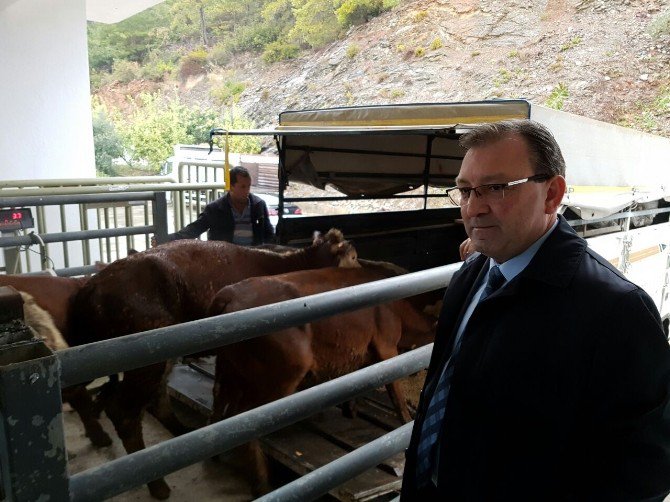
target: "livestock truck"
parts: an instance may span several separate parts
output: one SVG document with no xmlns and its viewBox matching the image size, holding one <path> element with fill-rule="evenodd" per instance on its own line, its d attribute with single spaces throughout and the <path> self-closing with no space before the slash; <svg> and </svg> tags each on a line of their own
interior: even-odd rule
<svg viewBox="0 0 670 502">
<path fill-rule="evenodd" d="M 315 229 L 339 228 L 354 242 L 362 258 L 389 261 L 413 271 L 459 261 L 458 246 L 466 236 L 458 208 L 450 204 L 444 189 L 454 186 L 464 153 L 458 142 L 461 135 L 477 124 L 508 119 L 530 118 L 546 125 L 556 137 L 566 159 L 568 188 L 560 210 L 578 233 L 587 239 L 589 245 L 640 286 L 644 287 L 656 302 L 667 330 L 670 308 L 668 301 L 670 253 L 670 139 L 531 104 L 525 100 L 496 100 L 476 102 L 347 107 L 282 112 L 277 126 L 268 130 L 238 131 L 212 130 L 212 137 L 243 134 L 274 136 L 279 157 L 279 202 L 278 241 L 286 246 L 306 244 Z M 303 206 L 304 217 L 285 217 L 282 206 L 289 203 Z M 364 208 L 353 214 L 331 214 L 333 205 Z M 297 184 L 313 187 L 312 193 L 295 196 Z M 328 205 L 331 211 L 318 209 Z"/>
</svg>

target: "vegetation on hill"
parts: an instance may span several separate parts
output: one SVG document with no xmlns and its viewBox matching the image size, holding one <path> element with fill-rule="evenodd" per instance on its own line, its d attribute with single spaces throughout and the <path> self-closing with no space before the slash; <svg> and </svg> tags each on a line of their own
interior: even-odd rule
<svg viewBox="0 0 670 502">
<path fill-rule="evenodd" d="M 334 40 L 352 25 L 359 24 L 392 7 L 395 0 L 199 0 L 171 0 L 114 25 L 90 23 L 88 29 L 91 87 L 94 92 L 104 85 L 123 84 L 139 79 L 154 81 L 183 80 L 209 72 L 214 66 L 223 66 L 238 54 L 253 50 L 269 63 L 297 56 L 301 50 L 318 47 Z M 245 87 L 241 82 L 227 80 L 211 91 L 211 99 L 223 108 L 223 113 L 182 104 L 178 98 L 171 98 L 159 93 L 146 93 L 130 98 L 124 113 L 106 106 L 99 100 L 93 101 L 94 129 L 97 170 L 102 175 L 115 175 L 142 168 L 152 173 L 159 172 L 162 164 L 172 153 L 172 145 L 179 143 L 199 143 L 207 140 L 207 131 L 214 126 L 254 127 L 234 106 Z M 236 139 L 232 149 L 244 152 L 259 152 L 260 146 L 257 140 Z"/>
<path fill-rule="evenodd" d="M 272 62 L 296 56 L 300 50 L 320 47 L 336 39 L 350 27 L 362 23 L 392 7 L 400 0 L 169 0 L 117 24 L 109 25 L 90 23 L 88 27 L 89 53 L 92 87 L 96 90 L 102 83 L 125 82 L 137 78 L 156 80 L 179 76 L 183 78 L 206 71 L 211 65 L 225 65 L 234 55 L 250 51 L 260 53 L 265 61 Z"/>
<path fill-rule="evenodd" d="M 670 2 L 663 0 L 551 0 L 524 4 L 479 0 L 169 0 L 116 25 L 89 24 L 89 50 L 92 90 L 96 98 L 96 149 L 100 151 L 99 169 L 105 173 L 119 172 L 119 157 L 134 167 L 156 171 L 176 142 L 205 140 L 196 133 L 213 124 L 219 126 L 234 119 L 247 127 L 271 125 L 282 110 L 396 103 L 462 101 L 501 98 L 527 98 L 530 102 L 670 137 Z M 258 143 L 239 146 L 258 152 Z M 179 127 L 165 124 L 177 120 Z"/>
</svg>

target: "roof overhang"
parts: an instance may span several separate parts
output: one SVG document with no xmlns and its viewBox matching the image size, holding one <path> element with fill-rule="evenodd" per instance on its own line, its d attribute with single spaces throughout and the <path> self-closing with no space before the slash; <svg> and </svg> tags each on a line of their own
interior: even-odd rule
<svg viewBox="0 0 670 502">
<path fill-rule="evenodd" d="M 108 24 L 117 23 L 164 1 L 165 0 L 86 0 L 86 12 L 87 20 Z"/>
</svg>

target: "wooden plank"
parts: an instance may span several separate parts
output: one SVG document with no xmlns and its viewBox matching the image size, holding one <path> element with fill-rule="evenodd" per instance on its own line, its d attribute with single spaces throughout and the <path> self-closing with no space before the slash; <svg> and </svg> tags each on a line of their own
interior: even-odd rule
<svg viewBox="0 0 670 502">
<path fill-rule="evenodd" d="M 387 430 L 369 422 L 362 418 L 350 418 L 343 416 L 340 410 L 335 408 L 331 408 L 303 422 L 305 427 L 349 452 L 356 449 L 386 434 Z M 404 469 L 404 454 L 400 453 L 388 459 L 378 466 L 379 468 L 395 476 L 402 476 Z"/>
<path fill-rule="evenodd" d="M 303 475 L 342 456 L 348 452 L 344 449 L 297 424 L 262 438 L 263 448 L 267 455 L 285 465 L 298 474 Z M 358 501 L 362 502 L 380 497 L 386 494 L 397 492 L 400 488 L 402 479 L 377 468 L 372 468 L 329 492 L 334 497 L 342 501 Z"/>
</svg>

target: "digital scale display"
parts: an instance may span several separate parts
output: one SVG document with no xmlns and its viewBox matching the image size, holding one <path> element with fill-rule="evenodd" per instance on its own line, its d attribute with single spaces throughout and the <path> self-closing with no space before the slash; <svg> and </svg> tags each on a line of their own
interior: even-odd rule
<svg viewBox="0 0 670 502">
<path fill-rule="evenodd" d="M 30 208 L 20 208 L 18 209 L 0 209 L 0 231 L 13 231 L 21 229 L 34 228 L 34 222 Z"/>
</svg>

